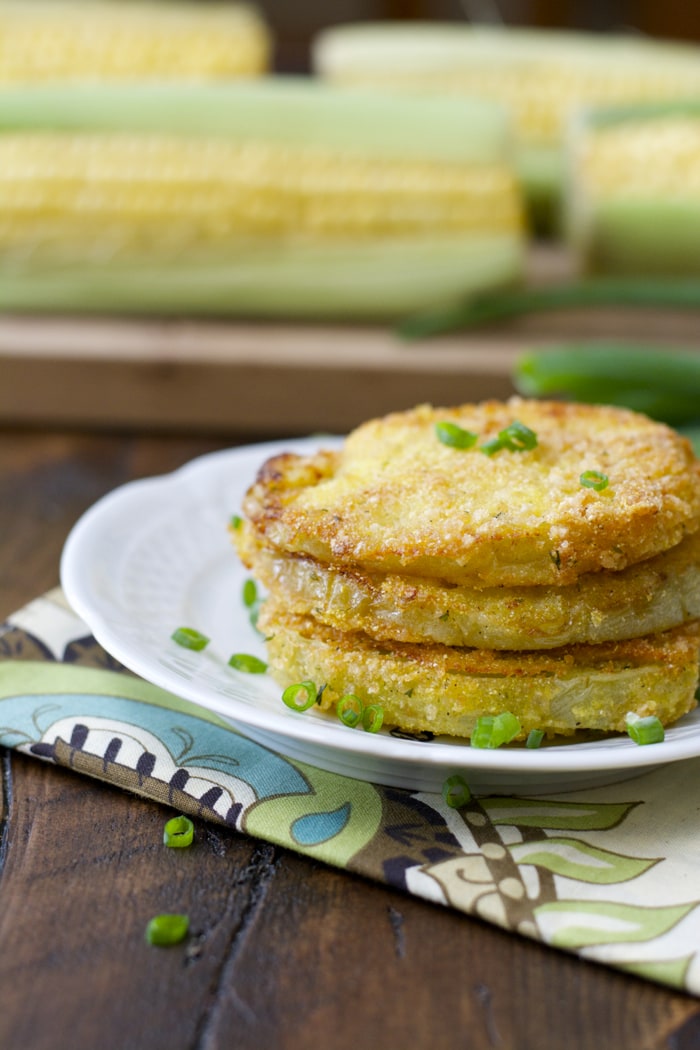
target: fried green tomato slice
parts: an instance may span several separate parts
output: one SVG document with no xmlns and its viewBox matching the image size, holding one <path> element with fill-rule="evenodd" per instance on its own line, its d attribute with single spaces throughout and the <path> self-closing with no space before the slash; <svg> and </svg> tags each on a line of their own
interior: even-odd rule
<svg viewBox="0 0 700 1050">
<path fill-rule="evenodd" d="M 318 622 L 342 631 L 361 631 L 376 639 L 497 649 L 538 650 L 573 644 L 616 641 L 665 630 L 700 617 L 700 530 L 670 550 L 620 571 L 584 574 L 576 583 L 560 587 L 503 587 L 479 588 L 396 574 L 366 574 L 339 569 L 308 557 L 291 555 L 263 546 L 246 523 L 233 536 L 240 558 L 267 590 L 296 615 L 312 615 Z"/>
<path fill-rule="evenodd" d="M 667 550 L 700 527 L 700 467 L 688 442 L 669 427 L 620 408 L 515 399 L 442 409 L 425 405 L 364 423 L 348 436 L 342 449 L 304 457 L 288 453 L 267 460 L 244 499 L 244 511 L 262 542 L 287 554 L 307 555 L 336 568 L 367 573 L 388 572 L 485 587 L 571 584 L 584 574 L 601 570 L 618 570 Z M 439 423 L 443 434 L 455 428 L 478 436 L 472 447 L 456 447 L 439 438 Z M 536 436 L 536 443 L 502 443 L 501 435 L 515 425 Z M 582 482 L 581 478 L 604 477 L 608 483 L 599 491 Z"/>
<path fill-rule="evenodd" d="M 324 686 L 320 707 L 332 710 L 342 695 L 352 693 L 366 704 L 382 704 L 385 724 L 409 731 L 469 738 L 478 717 L 510 712 L 521 721 L 521 740 L 532 729 L 544 730 L 548 735 L 570 735 L 580 730 L 625 732 L 627 713 L 658 717 L 665 726 L 694 708 L 700 650 L 700 627 L 696 621 L 667 632 L 621 642 L 566 647 L 541 653 L 485 650 L 375 641 L 364 635 L 338 632 L 308 618 L 291 615 L 272 597 L 264 605 L 259 624 L 266 635 L 270 672 L 282 687 L 305 679 Z"/>
</svg>

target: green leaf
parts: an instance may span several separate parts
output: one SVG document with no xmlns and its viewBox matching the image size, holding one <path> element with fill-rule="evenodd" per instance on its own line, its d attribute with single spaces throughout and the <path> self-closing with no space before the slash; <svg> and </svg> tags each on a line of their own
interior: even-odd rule
<svg viewBox="0 0 700 1050">
<path fill-rule="evenodd" d="M 536 909 L 536 916 L 547 942 L 554 946 L 572 950 L 596 945 L 650 941 L 664 934 L 679 922 L 695 907 L 694 903 L 654 908 L 623 904 L 619 902 L 562 900 L 545 904 Z"/>
<path fill-rule="evenodd" d="M 556 874 L 588 883 L 605 884 L 624 882 L 643 874 L 659 860 L 633 857 L 598 848 L 571 838 L 551 837 L 535 842 L 524 842 L 510 846 L 510 851 L 517 864 L 529 864 L 546 869 Z"/>
<path fill-rule="evenodd" d="M 594 803 L 533 800 L 522 798 L 509 798 L 497 796 L 480 799 L 481 804 L 488 814 L 492 823 L 496 825 L 511 825 L 517 827 L 532 827 L 555 830 L 604 830 L 617 826 L 638 803 Z"/>
</svg>

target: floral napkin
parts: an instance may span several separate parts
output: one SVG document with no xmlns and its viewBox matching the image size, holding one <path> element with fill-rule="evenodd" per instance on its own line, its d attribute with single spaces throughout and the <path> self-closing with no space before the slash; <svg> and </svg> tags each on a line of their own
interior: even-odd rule
<svg viewBox="0 0 700 1050">
<path fill-rule="evenodd" d="M 13 615 L 0 628 L 0 743 L 150 798 L 188 814 L 225 825 L 493 923 L 510 931 L 700 996 L 700 758 L 677 762 L 611 786 L 530 798 L 493 796 L 474 798 L 461 809 L 448 808 L 440 795 L 379 786 L 320 770 L 285 757 L 245 738 L 219 717 L 136 677 L 109 657 L 56 589 Z"/>
</svg>

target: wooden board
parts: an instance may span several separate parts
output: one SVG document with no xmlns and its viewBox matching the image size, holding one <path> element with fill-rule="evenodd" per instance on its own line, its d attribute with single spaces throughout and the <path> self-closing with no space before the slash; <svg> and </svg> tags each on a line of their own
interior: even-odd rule
<svg viewBox="0 0 700 1050">
<path fill-rule="evenodd" d="M 524 349 L 577 339 L 626 339 L 692 347 L 697 345 L 698 314 L 641 309 L 600 309 L 542 314 L 486 329 L 413 344 L 403 343 L 386 327 L 76 317 L 0 316 L 0 423 L 166 429 L 218 433 L 266 434 L 301 433 L 317 430 L 341 432 L 374 415 L 428 401 L 438 405 L 510 395 L 514 389 L 511 377 L 515 360 Z M 557 252 L 545 251 L 532 256 L 532 281 L 557 279 L 566 274 L 566 262 Z"/>
</svg>

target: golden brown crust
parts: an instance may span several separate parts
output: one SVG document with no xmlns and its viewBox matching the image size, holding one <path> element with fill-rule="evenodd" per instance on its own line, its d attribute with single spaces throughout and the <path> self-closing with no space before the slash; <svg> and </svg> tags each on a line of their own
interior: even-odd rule
<svg viewBox="0 0 700 1050">
<path fill-rule="evenodd" d="M 288 454 L 267 461 L 247 496 L 243 508 L 263 542 L 284 552 L 307 555 L 342 569 L 417 575 L 482 586 L 565 585 L 592 571 L 621 569 L 672 547 L 700 527 L 700 468 L 688 443 L 669 428 L 630 411 L 608 407 L 513 399 L 439 410 L 426 405 L 364 424 L 349 436 L 343 450 L 304 458 Z M 489 457 L 477 447 L 465 451 L 445 446 L 435 437 L 435 423 L 445 419 L 478 434 L 480 444 L 517 419 L 536 432 L 538 447 L 530 451 L 503 450 Z M 607 474 L 610 485 L 601 493 L 580 485 L 580 474 L 592 470 Z"/>
<path fill-rule="evenodd" d="M 666 725 L 694 707 L 700 649 L 700 627 L 696 622 L 671 631 L 634 640 L 590 646 L 573 646 L 549 652 L 504 652 L 373 641 L 366 636 L 335 631 L 305 617 L 291 616 L 272 599 L 268 599 L 259 623 L 266 633 L 271 674 L 283 685 L 307 679 L 325 687 L 321 706 L 332 709 L 343 693 L 356 693 L 365 703 L 381 703 L 387 723 L 408 730 L 469 737 L 477 717 L 509 711 L 521 720 L 523 738 L 530 729 L 542 729 L 551 734 L 571 734 L 579 730 L 625 731 L 625 714 L 656 715 Z"/>
<path fill-rule="evenodd" d="M 425 578 L 393 574 L 364 574 L 332 567 L 309 557 L 287 554 L 263 545 L 247 523 L 234 533 L 239 556 L 265 588 L 277 597 L 292 614 L 313 616 L 317 621 L 339 630 L 363 632 L 376 639 L 500 649 L 545 649 L 577 643 L 592 644 L 666 630 L 700 616 L 700 530 L 673 548 L 617 573 L 601 572 L 587 574 L 565 587 L 505 587 L 477 588 Z"/>
</svg>

